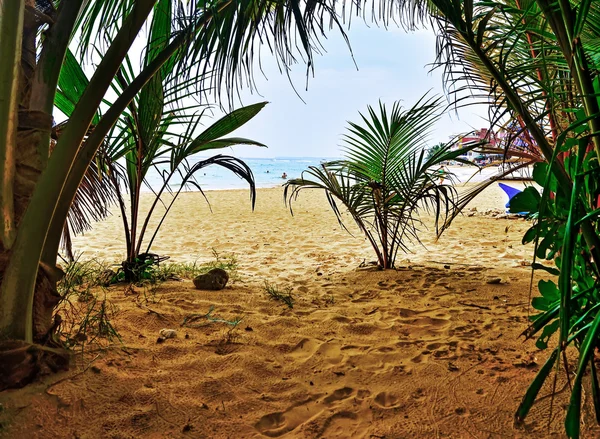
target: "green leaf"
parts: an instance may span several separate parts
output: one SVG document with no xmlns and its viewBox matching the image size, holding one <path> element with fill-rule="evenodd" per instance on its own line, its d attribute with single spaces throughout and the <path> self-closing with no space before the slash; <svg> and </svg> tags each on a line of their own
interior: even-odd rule
<svg viewBox="0 0 600 439">
<path fill-rule="evenodd" d="M 545 162 L 539 162 L 534 164 L 532 175 L 532 180 L 540 186 L 545 187 L 546 180 L 549 170 L 549 165 Z M 550 181 L 548 190 L 551 192 L 557 192 L 557 181 L 553 174 L 550 174 Z"/>
<path fill-rule="evenodd" d="M 516 195 L 510 200 L 509 205 L 509 211 L 513 213 L 520 213 L 524 212 L 531 213 L 538 212 L 541 199 L 541 196 L 537 190 L 533 187 L 529 186 L 522 192 Z"/>
<path fill-rule="evenodd" d="M 201 145 L 208 142 L 218 139 L 228 134 L 242 126 L 258 114 L 265 106 L 267 102 L 256 103 L 233 111 L 223 117 L 213 124 L 198 136 L 195 139 L 190 146 L 190 149 L 196 151 L 201 151 Z"/>
<path fill-rule="evenodd" d="M 55 98 L 55 106 L 64 114 L 68 117 L 71 116 L 76 105 L 89 83 L 89 80 L 85 74 L 80 64 L 70 50 L 67 50 L 61 71 L 59 77 L 58 84 L 58 88 Z M 99 120 L 98 111 L 92 121 L 93 126 L 97 124 Z"/>
<path fill-rule="evenodd" d="M 560 292 L 556 284 L 549 280 L 540 280 L 538 284 L 538 288 L 543 297 L 551 301 L 555 301 L 560 299 Z"/>
<path fill-rule="evenodd" d="M 232 138 L 224 138 L 204 143 L 198 146 L 198 148 L 193 150 L 192 153 L 223 148 L 238 145 L 246 145 L 264 147 L 268 147 L 264 144 L 250 139 L 242 138 L 230 137 Z"/>
<path fill-rule="evenodd" d="M 558 356 L 558 349 L 555 349 L 542 367 L 529 387 L 520 404 L 515 415 L 516 422 L 521 423 L 523 422 L 536 399 L 538 394 L 549 375 L 555 363 Z"/>
<path fill-rule="evenodd" d="M 600 312 L 596 314 L 591 326 L 587 332 L 579 351 L 579 363 L 576 377 L 573 383 L 573 387 L 570 402 L 565 421 L 566 432 L 570 438 L 579 438 L 580 431 L 581 405 L 581 400 L 582 380 L 587 366 L 597 343 L 597 338 L 600 332 Z"/>
<path fill-rule="evenodd" d="M 557 276 L 561 273 L 558 269 L 551 267 L 549 267 L 539 263 L 533 263 L 531 267 L 535 270 L 541 270 L 545 271 L 550 274 Z"/>
</svg>

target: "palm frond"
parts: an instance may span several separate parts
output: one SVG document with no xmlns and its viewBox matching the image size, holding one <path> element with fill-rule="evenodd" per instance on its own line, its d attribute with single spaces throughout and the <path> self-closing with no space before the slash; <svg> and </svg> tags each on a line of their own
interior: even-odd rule
<svg viewBox="0 0 600 439">
<path fill-rule="evenodd" d="M 455 159 L 476 145 L 457 149 L 453 143 L 440 146 L 435 153 L 425 157 L 425 147 L 429 132 L 441 113 L 441 99 L 425 95 L 411 108 L 404 110 L 398 102 L 394 103 L 390 112 L 382 102 L 376 110 L 370 106 L 366 115 L 360 114 L 362 124 L 349 122 L 348 134 L 344 135 L 346 159 L 327 163 L 319 167 L 311 167 L 303 173 L 301 178 L 288 181 L 285 186 L 284 196 L 292 210 L 292 203 L 303 189 L 323 189 L 338 220 L 343 226 L 343 215 L 337 203 L 342 204 L 372 245 L 381 267 L 388 268 L 393 267 L 398 251 L 408 251 L 410 242 L 419 242 L 418 233 L 422 224 L 419 212 L 423 209 L 433 214 L 436 228 L 441 232 L 440 224 L 447 225 L 461 208 L 457 192 L 452 186 L 439 181 L 438 169 L 443 162 Z"/>
</svg>

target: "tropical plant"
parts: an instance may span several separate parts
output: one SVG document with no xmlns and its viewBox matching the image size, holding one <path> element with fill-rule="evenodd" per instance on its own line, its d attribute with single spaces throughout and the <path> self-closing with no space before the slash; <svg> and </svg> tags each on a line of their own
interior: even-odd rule
<svg viewBox="0 0 600 439">
<path fill-rule="evenodd" d="M 56 266 L 57 252 L 68 212 L 82 179 L 107 136 L 144 87 L 160 72 L 167 71 L 179 80 L 180 90 L 225 90 L 229 97 L 240 82 L 251 76 L 254 59 L 263 41 L 270 41 L 268 48 L 285 67 L 296 60 L 294 54 L 300 53 L 311 69 L 313 54 L 324 29 L 320 20 L 326 15 L 339 25 L 339 17 L 326 1 L 274 0 L 253 0 L 241 2 L 225 0 L 190 1 L 173 0 L 1 0 L 0 5 L 0 130 L 0 273 L 0 332 L 2 340 L 13 340 L 2 345 L 0 352 L 9 350 L 8 356 L 0 358 L 2 387 L 22 384 L 36 374 L 45 358 L 57 352 L 46 348 L 33 357 L 27 353 L 27 344 L 52 341 L 52 311 L 59 299 L 55 284 L 63 274 Z M 97 60 L 93 76 L 73 104 L 69 118 L 51 152 L 52 116 L 60 77 L 67 79 L 71 74 L 63 64 L 70 42 L 77 36 L 80 42 L 79 54 Z M 164 39 L 155 42 L 144 66 L 105 111 L 99 111 L 134 42 L 150 18 L 167 12 L 172 19 L 162 21 Z M 19 373 L 11 366 L 19 363 Z M 91 55 L 89 48 L 99 51 Z"/>
<path fill-rule="evenodd" d="M 89 216 L 93 220 L 101 219 L 108 214 L 107 204 L 118 202 L 120 208 L 128 257 L 123 263 L 120 279 L 137 283 L 146 271 L 163 259 L 150 253 L 151 245 L 172 206 L 183 188 L 190 183 L 198 186 L 193 179 L 195 173 L 203 168 L 214 164 L 229 169 L 250 183 L 252 206 L 255 196 L 254 182 L 252 172 L 242 161 L 230 156 L 219 155 L 198 161 L 191 167 L 187 160 L 194 154 L 238 144 L 265 146 L 258 142 L 242 138 L 221 138 L 225 135 L 243 125 L 260 111 L 266 103 L 255 104 L 230 112 L 197 136 L 194 132 L 205 116 L 205 111 L 191 112 L 205 106 L 199 105 L 181 104 L 189 95 L 178 96 L 181 92 L 180 87 L 174 83 L 167 69 L 163 69 L 139 93 L 124 112 L 107 137 L 89 168 L 72 204 L 63 239 L 66 243 L 65 250 L 70 251 L 68 239 L 70 230 L 80 232 L 90 227 Z M 60 75 L 55 105 L 65 116 L 70 117 L 75 104 L 89 81 L 73 54 L 68 50 L 64 64 L 70 75 Z M 154 191 L 155 199 L 145 217 L 142 228 L 138 229 L 141 189 L 151 168 L 158 170 L 157 174 L 162 178 L 162 185 Z M 145 252 L 141 252 L 142 242 L 154 210 L 167 190 L 172 196 Z M 113 87 L 120 94 L 129 84 L 129 78 L 136 77 L 128 55 L 123 67 L 116 77 Z M 160 21 L 153 20 L 145 53 L 153 53 L 153 41 L 163 40 L 165 36 L 156 34 L 165 27 L 160 25 Z M 170 189 L 174 175 L 182 179 L 178 189 L 174 194 Z M 128 211 L 123 192 L 127 192 L 130 203 Z M 168 10 L 158 16 L 169 18 Z M 170 107 L 166 112 L 161 106 Z"/>
<path fill-rule="evenodd" d="M 127 258 L 122 265 L 123 280 L 136 282 L 141 279 L 135 274 L 160 260 L 150 250 L 159 229 L 181 191 L 190 184 L 202 190 L 194 179 L 195 173 L 208 166 L 215 165 L 228 169 L 249 183 L 252 207 L 255 199 L 255 185 L 252 171 L 243 161 L 227 155 L 220 155 L 198 160 L 191 166 L 188 161 L 193 155 L 238 144 L 264 146 L 260 142 L 238 137 L 224 137 L 252 119 L 267 103 L 261 103 L 241 108 L 227 114 L 199 134 L 195 131 L 207 114 L 200 104 L 190 105 L 192 92 L 183 93 L 175 77 L 171 75 L 174 64 L 163 67 L 149 82 L 129 105 L 113 129 L 101 151 L 100 161 L 108 165 L 110 180 L 118 197 L 127 248 Z M 152 62 L 152 54 L 157 52 L 156 44 L 163 44 L 167 36 L 163 34 L 172 17 L 166 9 L 162 14 L 155 14 L 148 37 L 143 68 Z M 140 217 L 140 199 L 142 187 L 150 169 L 155 169 L 162 179 L 162 184 L 157 188 L 150 187 L 154 192 L 154 200 L 144 219 Z M 142 252 L 142 244 L 152 216 L 165 191 L 170 192 L 172 196 L 148 243 L 146 250 Z M 128 87 L 135 74 L 129 56 L 116 77 L 113 87 L 119 94 Z M 180 177 L 179 188 L 174 193 L 170 189 L 174 178 Z M 120 186 L 124 186 L 130 203 L 128 212 Z"/>
<path fill-rule="evenodd" d="M 458 195 L 452 184 L 452 174 L 446 173 L 446 184 L 440 181 L 438 173 L 441 163 L 451 159 L 461 161 L 458 157 L 477 145 L 456 149 L 453 141 L 440 147 L 427 158 L 426 141 L 434 124 L 441 116 L 441 99 L 425 95 L 412 108 L 404 109 L 398 101 L 393 104 L 391 111 L 380 101 L 378 109 L 369 106 L 367 115 L 360 114 L 363 124 L 349 122 L 348 134 L 343 136 L 346 159 L 323 163 L 320 167 L 312 166 L 302 174 L 301 178 L 288 181 L 285 186 L 284 197 L 290 204 L 290 209 L 299 192 L 305 189 L 320 189 L 325 191 L 329 204 L 343 226 L 342 212 L 336 203 L 341 203 L 367 238 L 376 253 L 379 266 L 384 269 L 393 268 L 398 251 L 408 249 L 406 240 L 418 240 L 419 211 L 423 209 L 434 212 L 436 230 L 441 233 L 454 215 Z"/>
<path fill-rule="evenodd" d="M 534 179 L 544 187 L 541 195 L 532 187 L 511 202 L 511 210 L 532 212 L 535 223 L 525 236 L 523 241 L 536 243 L 536 257 L 555 261 L 556 270 L 534 262 L 533 267 L 558 275 L 558 282 L 540 282 L 541 297 L 534 298 L 533 307 L 541 311 L 525 332 L 526 337 L 539 336 L 537 346 L 545 347 L 551 334 L 558 331 L 558 343 L 526 393 L 516 415 L 518 423 L 524 420 L 551 372 L 560 373 L 560 364 L 569 375 L 567 349 L 573 345 L 579 357 L 564 426 L 569 437 L 580 437 L 582 386 L 585 375 L 590 377 L 596 416 L 600 421 L 600 386 L 597 379 L 596 350 L 600 345 L 600 303 L 599 299 L 600 247 L 598 216 L 600 136 L 600 82 L 599 71 L 600 3 L 591 1 L 539 0 L 470 1 L 432 0 L 403 2 L 404 6 L 412 5 L 414 12 L 404 15 L 407 20 L 423 19 L 427 10 L 437 25 L 439 44 L 438 64 L 444 68 L 447 87 L 456 92 L 456 100 L 463 98 L 465 91 L 491 104 L 494 125 L 518 127 L 513 137 L 529 140 L 529 152 L 537 152 L 540 163 L 535 166 Z"/>
<path fill-rule="evenodd" d="M 442 150 L 446 147 L 446 144 L 442 143 L 438 143 L 433 146 L 427 149 L 426 159 L 427 158 L 428 159 L 432 157 L 437 153 Z"/>
</svg>

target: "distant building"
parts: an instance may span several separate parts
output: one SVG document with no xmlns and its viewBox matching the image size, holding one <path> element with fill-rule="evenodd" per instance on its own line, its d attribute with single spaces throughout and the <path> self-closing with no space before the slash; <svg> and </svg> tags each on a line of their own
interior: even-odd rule
<svg viewBox="0 0 600 439">
<path fill-rule="evenodd" d="M 481 128 L 468 135 L 459 137 L 454 149 L 458 149 L 476 143 L 485 143 L 493 147 L 501 145 L 503 136 L 495 133 L 486 128 Z M 479 158 L 482 157 L 482 153 L 472 150 L 459 157 L 462 159 L 473 162 Z"/>
</svg>

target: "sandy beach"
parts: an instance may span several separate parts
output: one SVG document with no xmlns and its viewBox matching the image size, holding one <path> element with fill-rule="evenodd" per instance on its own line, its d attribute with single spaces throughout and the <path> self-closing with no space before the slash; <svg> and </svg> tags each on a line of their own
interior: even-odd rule
<svg viewBox="0 0 600 439">
<path fill-rule="evenodd" d="M 182 193 L 162 226 L 152 247 L 152 253 L 171 256 L 170 262 L 206 262 L 214 259 L 213 249 L 221 254 L 235 254 L 239 261 L 244 279 L 248 281 L 258 278 L 291 282 L 320 267 L 329 274 L 356 268 L 360 263 L 373 261 L 375 256 L 369 244 L 349 216 L 345 222 L 351 234 L 340 227 L 323 193 L 318 191 L 306 191 L 292 204 L 294 216 L 284 202 L 282 188 L 258 189 L 255 211 L 252 211 L 248 190 L 205 191 L 208 201 L 198 192 Z M 410 246 L 413 253 L 399 255 L 400 266 L 440 260 L 441 262 L 512 267 L 531 256 L 531 249 L 515 244 L 529 227 L 524 221 L 488 221 L 488 216 L 459 217 L 450 229 L 437 241 L 431 222 L 425 214 L 425 224 L 419 236 L 423 243 Z M 75 252 L 81 252 L 83 259 L 95 258 L 100 260 L 118 263 L 124 258 L 126 251 L 120 214 L 116 208 L 114 214 L 105 221 L 95 225 L 92 231 L 73 239 Z M 507 200 L 505 193 L 495 185 L 480 195 L 470 207 L 482 213 L 492 209 L 502 210 Z M 154 199 L 150 194 L 144 194 L 141 208 L 147 210 Z M 162 213 L 159 205 L 148 230 L 153 230 Z M 523 188 L 523 183 L 513 181 L 512 186 Z"/>
<path fill-rule="evenodd" d="M 496 184 L 478 197 L 472 207 L 437 241 L 432 229 L 421 231 L 422 245 L 412 245 L 413 253 L 398 256 L 397 270 L 378 271 L 367 264 L 375 259 L 371 248 L 349 218 L 347 223 L 352 235 L 341 229 L 322 192 L 305 192 L 294 205 L 294 217 L 284 204 L 282 188 L 259 189 L 255 211 L 251 210 L 248 191 L 206 191 L 210 208 L 200 193 L 183 193 L 162 228 L 151 251 L 171 257 L 171 262 L 206 262 L 214 259 L 213 250 L 222 255 L 235 255 L 239 264 L 238 277 L 220 292 L 196 291 L 190 280 L 166 282 L 154 291 L 152 300 L 140 303 L 141 288 L 110 287 L 105 296 L 117 309 L 112 322 L 123 338 L 111 348 L 87 353 L 73 368 L 23 390 L 3 392 L 0 401 L 5 411 L 0 437 L 21 438 L 389 438 L 528 438 L 563 437 L 564 409 L 569 392 L 563 373 L 557 381 L 558 395 L 552 400 L 547 386 L 523 426 L 515 426 L 513 417 L 524 392 L 549 354 L 519 336 L 528 323 L 532 248 L 520 243 L 530 224 L 522 219 L 495 218 L 481 213 L 491 209 L 502 209 L 507 199 Z M 120 220 L 116 214 L 73 242 L 76 250 L 83 252 L 82 258 L 119 262 L 125 253 Z M 233 332 L 222 322 L 208 322 L 194 327 L 180 326 L 187 315 L 211 311 L 211 315 L 223 320 L 243 319 Z M 293 309 L 269 298 L 264 291 L 265 282 L 291 289 L 295 302 Z M 176 328 L 178 336 L 157 345 L 157 335 L 162 328 Z M 600 432 L 584 426 L 585 437 L 596 437 Z"/>
</svg>

